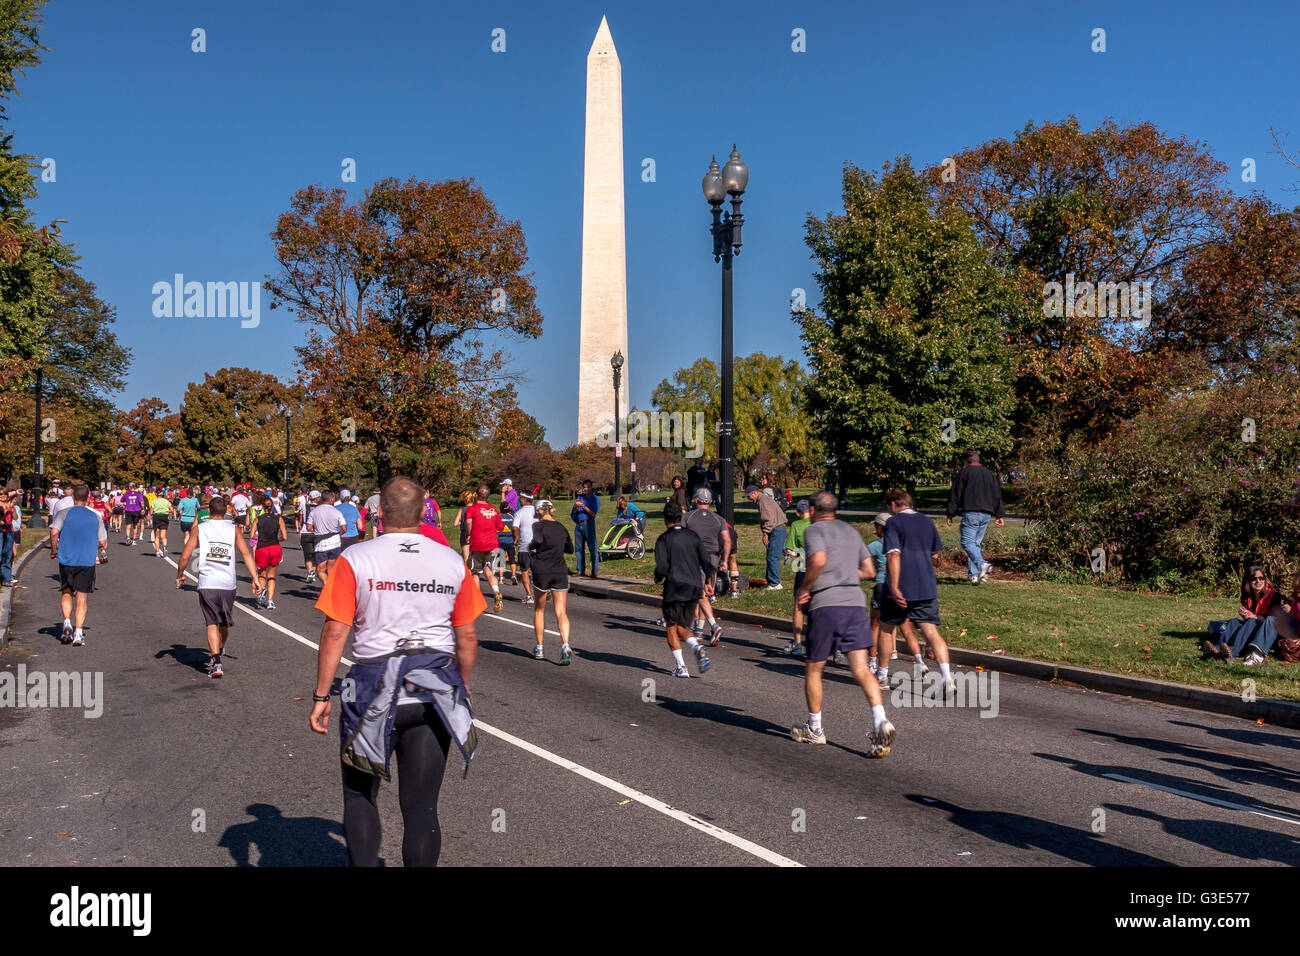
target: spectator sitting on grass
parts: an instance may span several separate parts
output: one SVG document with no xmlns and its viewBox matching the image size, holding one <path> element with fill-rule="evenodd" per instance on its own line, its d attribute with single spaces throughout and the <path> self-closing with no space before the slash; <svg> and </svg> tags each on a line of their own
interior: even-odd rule
<svg viewBox="0 0 1300 956">
<path fill-rule="evenodd" d="M 1290 595 L 1282 598 L 1279 607 L 1272 616 L 1273 632 L 1271 641 L 1268 635 L 1262 633 L 1247 646 L 1247 654 L 1252 649 L 1256 650 L 1261 658 L 1265 658 L 1279 642 L 1300 638 L 1300 573 L 1292 581 Z M 1278 656 L 1287 659 L 1279 650 Z M 1242 663 L 1250 663 L 1249 657 Z"/>
<path fill-rule="evenodd" d="M 1212 622 L 1209 627 L 1211 638 L 1203 642 L 1202 649 L 1206 656 L 1230 660 L 1247 653 L 1243 663 L 1252 665 L 1263 661 L 1266 651 L 1260 648 L 1271 648 L 1278 636 L 1272 617 L 1281 606 L 1283 598 L 1269 583 L 1262 566 L 1254 565 L 1248 568 L 1243 579 L 1241 591 L 1241 605 L 1237 619 Z"/>
</svg>

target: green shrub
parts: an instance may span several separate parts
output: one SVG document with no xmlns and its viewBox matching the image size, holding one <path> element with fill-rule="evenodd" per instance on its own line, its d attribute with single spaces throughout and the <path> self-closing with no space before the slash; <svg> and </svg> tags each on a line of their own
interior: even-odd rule
<svg viewBox="0 0 1300 956">
<path fill-rule="evenodd" d="M 1300 564 L 1300 516 L 1293 504 L 1300 474 L 1300 401 L 1294 369 L 1274 366 L 1244 382 L 1179 393 L 1132 419 L 1096 444 L 1045 442 L 1028 450 L 1025 510 L 1039 518 L 1022 542 L 1022 559 L 1040 574 L 1058 579 L 1097 578 L 1093 560 L 1099 548 L 1105 556 L 1105 578 L 1158 590 L 1198 590 L 1236 585 L 1245 565 L 1260 562 L 1283 587 Z"/>
</svg>

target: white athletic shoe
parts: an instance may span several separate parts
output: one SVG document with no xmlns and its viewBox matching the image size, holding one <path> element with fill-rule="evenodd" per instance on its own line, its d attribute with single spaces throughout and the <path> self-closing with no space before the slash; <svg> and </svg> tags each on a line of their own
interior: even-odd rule
<svg viewBox="0 0 1300 956">
<path fill-rule="evenodd" d="M 674 667 L 673 676 L 679 678 L 690 678 L 690 674 L 685 665 Z"/>
<path fill-rule="evenodd" d="M 813 729 L 806 724 L 801 727 L 795 727 L 791 729 L 791 736 L 797 742 L 821 745 L 827 744 L 827 738 L 823 728 Z"/>
<path fill-rule="evenodd" d="M 535 645 L 532 655 L 534 659 L 541 660 L 545 659 L 544 645 Z"/>
<path fill-rule="evenodd" d="M 71 644 L 73 646 L 84 646 L 84 635 L 77 634 L 72 637 Z"/>
<path fill-rule="evenodd" d="M 990 576 L 994 566 L 987 562 L 984 562 L 982 566 L 979 578 L 979 583 L 986 583 Z"/>
<path fill-rule="evenodd" d="M 885 720 L 875 732 L 868 737 L 871 742 L 869 757 L 874 758 L 882 758 L 888 755 L 891 751 L 892 744 L 896 737 L 896 730 L 890 721 Z"/>
</svg>

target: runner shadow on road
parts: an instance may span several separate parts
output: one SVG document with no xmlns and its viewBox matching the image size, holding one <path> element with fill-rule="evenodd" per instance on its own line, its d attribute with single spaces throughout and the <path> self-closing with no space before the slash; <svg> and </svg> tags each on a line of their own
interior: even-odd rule
<svg viewBox="0 0 1300 956">
<path fill-rule="evenodd" d="M 1196 745 L 1191 745 L 1155 738 L 1125 736 L 1114 732 L 1079 728 L 1080 732 L 1113 739 L 1117 743 L 1170 755 L 1164 758 L 1166 762 L 1208 771 L 1233 782 L 1247 782 L 1232 779 L 1233 773 L 1256 778 L 1256 782 L 1274 786 L 1281 786 L 1290 781 L 1293 790 L 1300 781 L 1300 772 L 1258 759 L 1240 755 L 1220 752 Z M 1227 769 L 1190 762 L 1196 760 L 1229 765 Z"/>
<path fill-rule="evenodd" d="M 206 665 L 209 659 L 210 655 L 206 648 L 197 648 L 182 644 L 176 643 L 169 648 L 161 650 L 155 654 L 156 661 L 165 657 L 172 657 L 176 662 L 189 667 L 206 675 Z"/>
<path fill-rule="evenodd" d="M 604 663 L 657 673 L 663 673 L 663 668 L 652 664 L 640 658 L 613 653 L 586 650 L 579 648 L 574 648 L 574 652 L 581 660 L 596 663 Z"/>
<path fill-rule="evenodd" d="M 652 622 L 642 618 L 625 615 L 606 615 L 604 627 L 609 630 L 617 630 L 621 632 L 632 632 L 662 638 L 665 630 L 656 626 Z"/>
<path fill-rule="evenodd" d="M 1292 867 L 1300 857 L 1300 838 L 1252 827 L 1208 819 L 1183 819 L 1167 818 L 1148 810 L 1123 805 L 1103 804 L 1106 810 L 1130 815 L 1160 824 L 1168 834 L 1228 855 L 1251 861 L 1273 861 Z"/>
<path fill-rule="evenodd" d="M 805 672 L 805 666 L 802 660 L 790 657 L 773 650 L 769 658 L 749 658 L 741 659 L 746 663 L 752 663 L 758 668 L 785 676 L 803 679 Z M 834 670 L 829 666 L 823 670 L 823 680 L 856 686 L 856 682 L 847 671 L 841 671 L 837 666 Z"/>
<path fill-rule="evenodd" d="M 347 866 L 349 861 L 342 838 L 342 825 L 337 821 L 316 817 L 286 817 L 276 807 L 268 804 L 251 804 L 245 811 L 255 820 L 228 827 L 217 845 L 229 851 L 236 866 L 282 867 L 293 866 Z M 259 856 L 256 863 L 252 863 L 252 850 L 256 846 Z"/>
<path fill-rule="evenodd" d="M 1300 736 L 1266 732 L 1241 728 L 1217 728 L 1186 721 L 1171 720 L 1172 725 L 1205 731 L 1209 735 L 1247 744 L 1300 748 Z"/>
<path fill-rule="evenodd" d="M 789 729 L 741 711 L 736 708 L 708 702 L 679 700 L 658 694 L 655 701 L 666 710 L 679 716 L 699 719 L 752 731 L 764 736 L 778 736 L 789 740 Z"/>
<path fill-rule="evenodd" d="M 528 650 L 506 642 L 486 640 L 480 638 L 477 645 L 481 648 L 495 651 L 499 651 L 532 659 L 531 644 Z"/>
<path fill-rule="evenodd" d="M 1170 866 L 1168 862 L 1136 851 L 1103 842 L 1100 837 L 1086 829 L 1064 826 L 1037 818 L 1013 813 L 971 810 L 952 803 L 915 794 L 907 794 L 906 799 L 923 807 L 947 812 L 952 824 L 992 841 L 1020 850 L 1038 849 L 1088 866 Z"/>
<path fill-rule="evenodd" d="M 1098 777 L 1115 774 L 1157 786 L 1180 791 L 1200 797 L 1229 802 L 1244 808 L 1283 815 L 1291 819 L 1297 819 L 1295 811 L 1292 807 L 1266 802 L 1250 795 L 1226 788 L 1216 783 L 1162 773 L 1150 769 L 1117 765 L 1094 764 L 1073 758 L 1051 754 L 1035 753 L 1036 757 L 1066 765 L 1079 772 Z M 1124 781 L 1117 781 L 1128 786 L 1140 786 Z"/>
</svg>

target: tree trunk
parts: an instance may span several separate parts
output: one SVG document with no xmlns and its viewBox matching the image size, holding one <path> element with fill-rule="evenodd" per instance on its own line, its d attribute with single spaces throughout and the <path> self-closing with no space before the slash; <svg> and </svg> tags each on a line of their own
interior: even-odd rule
<svg viewBox="0 0 1300 956">
<path fill-rule="evenodd" d="M 376 471 L 380 488 L 392 477 L 391 446 L 387 435 L 377 435 L 376 440 Z"/>
</svg>

